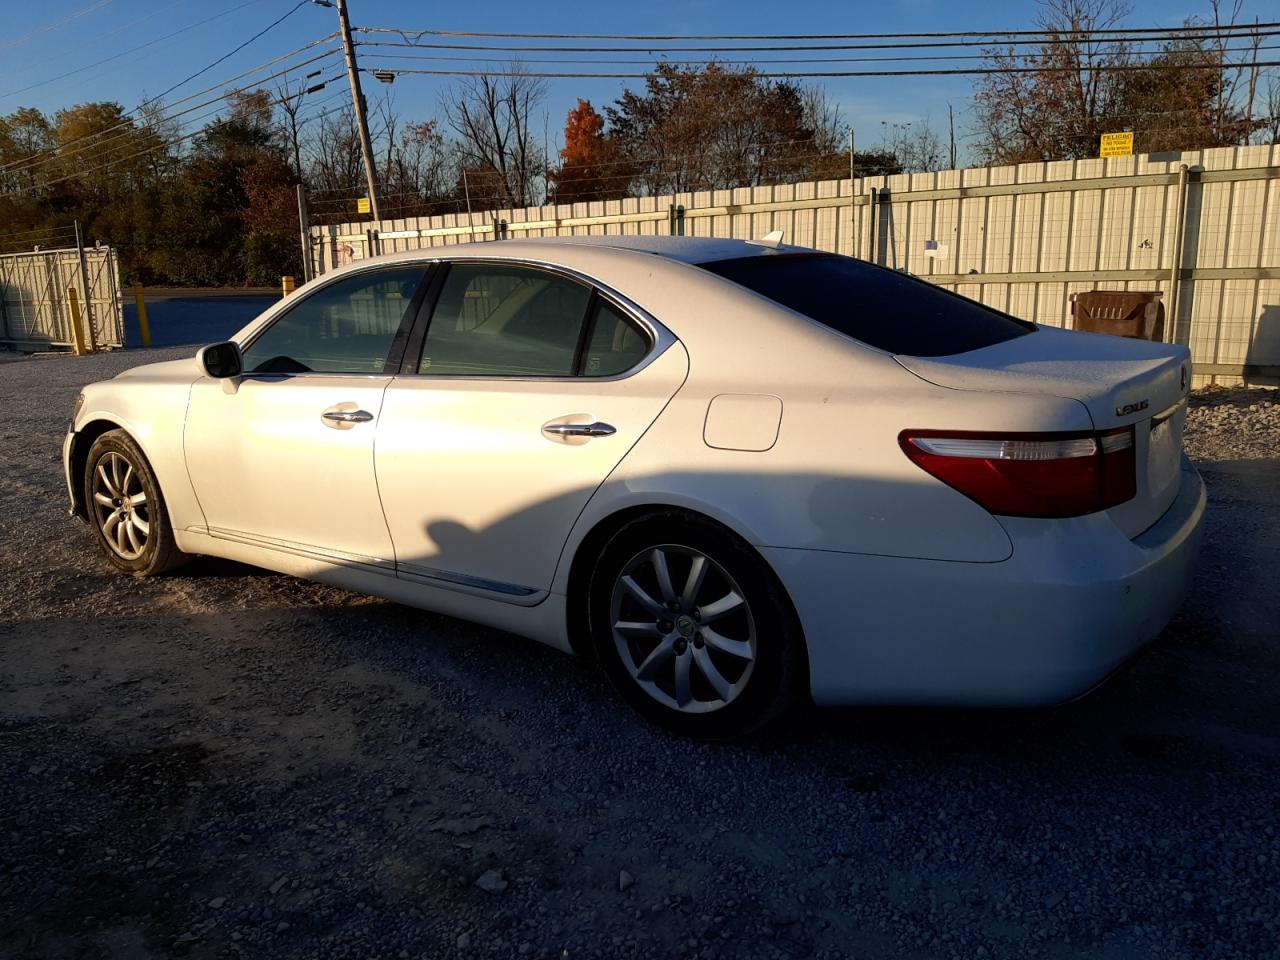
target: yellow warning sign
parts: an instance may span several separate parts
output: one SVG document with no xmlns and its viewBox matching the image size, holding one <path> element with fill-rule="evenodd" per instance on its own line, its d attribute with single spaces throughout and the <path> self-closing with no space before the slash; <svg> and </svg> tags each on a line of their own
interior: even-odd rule
<svg viewBox="0 0 1280 960">
<path fill-rule="evenodd" d="M 371 213 L 371 205 L 368 197 L 361 197 L 357 199 L 357 212 L 360 214 L 367 214 Z"/>
<path fill-rule="evenodd" d="M 1133 154 L 1133 148 L 1134 132 L 1122 132 L 1103 133 L 1101 137 L 1100 156 L 1104 158 L 1111 157 L 1128 156 Z"/>
</svg>

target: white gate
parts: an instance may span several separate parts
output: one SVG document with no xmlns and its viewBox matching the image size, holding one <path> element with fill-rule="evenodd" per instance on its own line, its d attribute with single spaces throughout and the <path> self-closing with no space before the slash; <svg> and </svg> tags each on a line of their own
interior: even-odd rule
<svg viewBox="0 0 1280 960">
<path fill-rule="evenodd" d="M 111 247 L 85 247 L 84 252 L 84 273 L 82 277 L 80 255 L 75 248 L 0 255 L 0 341 L 21 350 L 36 351 L 75 346 L 69 288 L 74 289 L 78 300 L 83 344 L 89 350 L 122 348 L 124 344 L 123 315 L 116 253 Z"/>
</svg>

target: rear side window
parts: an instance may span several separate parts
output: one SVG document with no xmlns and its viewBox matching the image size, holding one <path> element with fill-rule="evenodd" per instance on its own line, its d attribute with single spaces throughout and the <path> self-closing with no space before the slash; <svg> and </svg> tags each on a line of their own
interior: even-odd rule
<svg viewBox="0 0 1280 960">
<path fill-rule="evenodd" d="M 606 377 L 618 375 L 638 364 L 648 350 L 648 340 L 619 311 L 606 302 L 600 300 L 583 360 L 581 375 L 589 377 Z"/>
<path fill-rule="evenodd" d="M 766 255 L 705 263 L 702 267 L 839 332 L 889 353 L 923 357 L 944 356 L 984 348 L 1034 331 L 1034 325 L 999 312 L 913 277 L 848 257 L 818 254 Z"/>
<path fill-rule="evenodd" d="M 573 279 L 549 271 L 522 265 L 462 262 L 450 265 L 428 326 L 418 372 L 427 375 L 499 377 L 612 377 L 626 372 L 641 362 L 651 346 L 650 341 L 637 327 L 590 287 Z"/>
<path fill-rule="evenodd" d="M 466 263 L 451 266 L 429 326 L 419 373 L 491 376 L 548 376 L 565 377 L 573 375 L 591 296 L 590 287 L 551 273 L 528 268 Z"/>
</svg>

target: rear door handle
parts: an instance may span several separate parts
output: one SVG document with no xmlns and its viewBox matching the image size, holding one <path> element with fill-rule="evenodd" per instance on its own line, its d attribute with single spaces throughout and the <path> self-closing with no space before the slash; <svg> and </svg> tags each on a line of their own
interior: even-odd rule
<svg viewBox="0 0 1280 960">
<path fill-rule="evenodd" d="M 597 421 L 586 424 L 550 423 L 542 427 L 543 432 L 556 436 L 565 437 L 602 437 L 616 434 L 616 428 L 607 423 Z"/>
<path fill-rule="evenodd" d="M 365 410 L 345 411 L 334 411 L 332 410 L 323 412 L 322 417 L 327 420 L 339 423 L 364 423 L 374 420 L 373 414 Z"/>
</svg>

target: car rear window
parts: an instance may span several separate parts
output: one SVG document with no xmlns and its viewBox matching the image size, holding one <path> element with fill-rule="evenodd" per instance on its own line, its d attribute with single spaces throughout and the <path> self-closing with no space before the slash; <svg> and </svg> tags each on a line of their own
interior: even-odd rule
<svg viewBox="0 0 1280 960">
<path fill-rule="evenodd" d="M 896 354 L 924 357 L 947 356 L 986 347 L 1032 332 L 1035 326 L 913 277 L 848 257 L 819 254 L 768 254 L 701 264 L 703 268 L 868 345 Z"/>
</svg>

